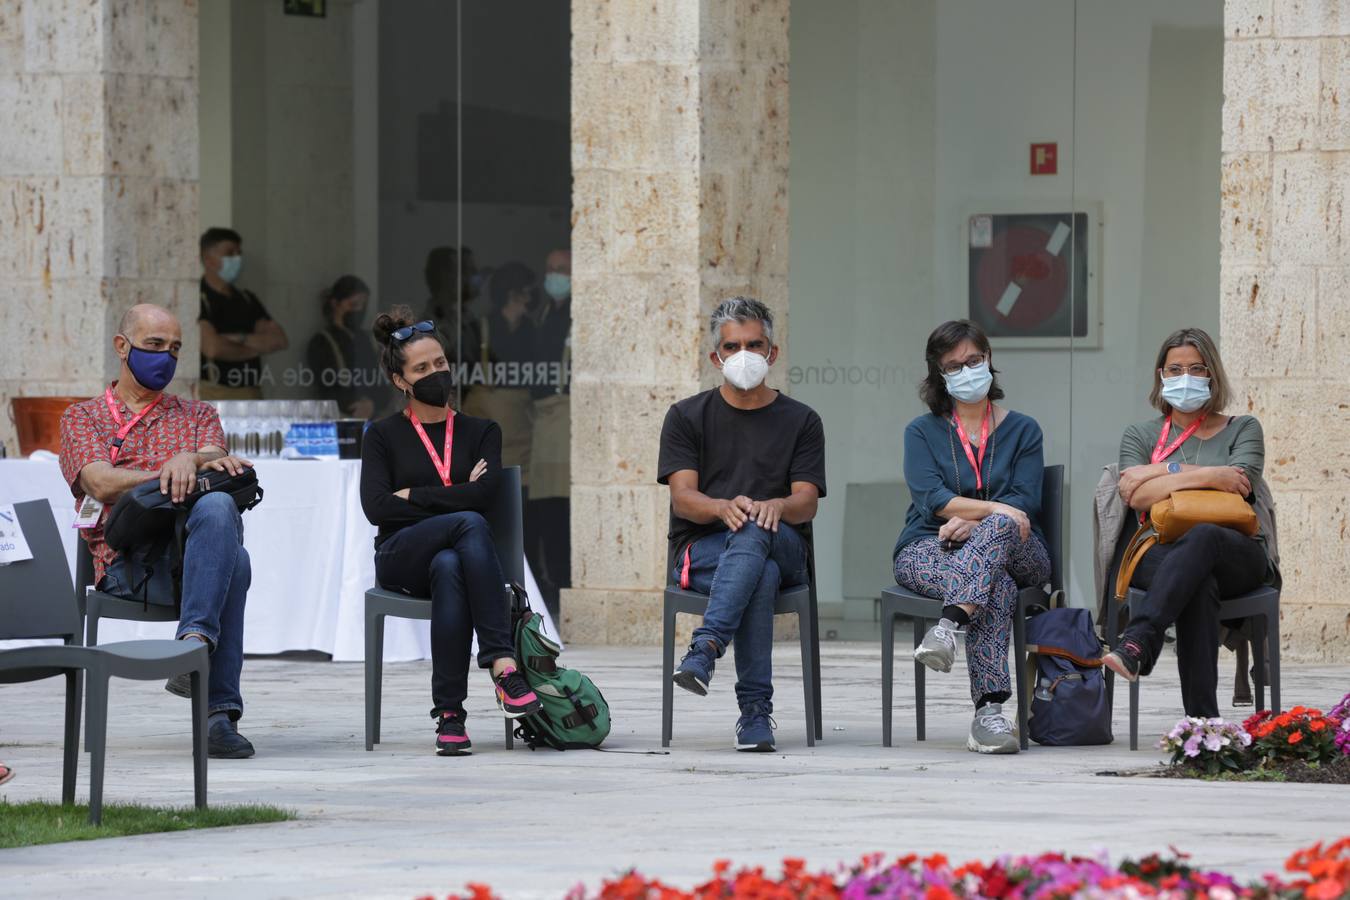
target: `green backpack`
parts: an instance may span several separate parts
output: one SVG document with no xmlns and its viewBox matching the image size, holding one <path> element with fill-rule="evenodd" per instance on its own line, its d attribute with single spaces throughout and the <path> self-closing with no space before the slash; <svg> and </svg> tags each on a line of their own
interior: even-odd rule
<svg viewBox="0 0 1350 900">
<path fill-rule="evenodd" d="M 588 677 L 578 671 L 560 666 L 557 661 L 561 647 L 542 630 L 543 617 L 529 608 L 527 593 L 514 582 L 511 586 L 517 660 L 526 681 L 542 702 L 541 711 L 516 719 L 515 735 L 532 748 L 549 747 L 557 750 L 597 748 L 610 732 L 609 707 L 600 691 Z"/>
</svg>

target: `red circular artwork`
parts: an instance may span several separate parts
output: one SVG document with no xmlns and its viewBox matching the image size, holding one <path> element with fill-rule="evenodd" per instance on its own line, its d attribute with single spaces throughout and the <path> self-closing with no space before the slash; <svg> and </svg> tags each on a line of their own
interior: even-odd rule
<svg viewBox="0 0 1350 900">
<path fill-rule="evenodd" d="M 1066 300 L 1068 279 L 1067 244 L 1057 256 L 1046 250 L 1052 234 L 1040 228 L 1027 225 L 1014 225 L 996 234 L 990 247 L 982 252 L 976 271 L 976 287 L 978 301 L 989 321 L 1001 321 L 1010 329 L 1027 329 L 1035 327 L 1056 314 Z M 1022 288 L 1006 316 L 997 309 L 1009 286 L 1014 283 Z"/>
</svg>

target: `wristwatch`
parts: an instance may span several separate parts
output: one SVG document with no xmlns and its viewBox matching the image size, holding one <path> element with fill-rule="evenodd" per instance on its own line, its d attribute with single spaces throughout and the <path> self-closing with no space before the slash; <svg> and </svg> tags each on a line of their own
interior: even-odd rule
<svg viewBox="0 0 1350 900">
<path fill-rule="evenodd" d="M 1170 474 L 1178 474 L 1182 471 L 1180 462 L 1173 461 L 1167 464 L 1167 472 Z"/>
</svg>

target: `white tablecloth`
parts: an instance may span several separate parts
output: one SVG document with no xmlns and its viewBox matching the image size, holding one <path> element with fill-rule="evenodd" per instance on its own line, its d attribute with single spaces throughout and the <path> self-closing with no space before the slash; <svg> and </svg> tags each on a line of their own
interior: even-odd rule
<svg viewBox="0 0 1350 900">
<path fill-rule="evenodd" d="M 259 460 L 255 466 L 266 497 L 260 505 L 245 514 L 245 544 L 250 556 L 253 576 L 245 619 L 244 651 L 250 654 L 273 654 L 290 650 L 316 650 L 331 654 L 335 661 L 364 659 L 364 592 L 374 585 L 373 539 L 376 531 L 364 517 L 359 500 L 360 461 L 319 460 L 315 461 Z M 45 499 L 51 503 L 73 573 L 77 533 L 71 526 L 75 502 L 53 458 L 22 460 L 0 460 L 0 504 Z M 385 620 L 385 660 L 429 659 L 429 622 L 390 618 Z M 100 642 L 174 636 L 174 623 L 142 623 L 105 619 L 100 621 Z M 532 599 L 540 595 L 526 563 L 526 586 Z M 557 634 L 552 622 L 545 621 L 550 634 Z M 547 613 L 537 601 L 534 605 L 547 619 Z"/>
</svg>

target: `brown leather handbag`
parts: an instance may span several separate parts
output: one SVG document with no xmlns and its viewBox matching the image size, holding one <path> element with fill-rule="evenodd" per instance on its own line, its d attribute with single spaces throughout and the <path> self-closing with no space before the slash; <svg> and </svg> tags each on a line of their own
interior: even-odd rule
<svg viewBox="0 0 1350 900">
<path fill-rule="evenodd" d="M 1115 597 L 1118 602 L 1125 602 L 1135 568 L 1145 553 L 1155 545 L 1173 543 L 1197 524 L 1208 523 L 1230 528 L 1253 538 L 1258 533 L 1259 526 L 1254 509 L 1244 498 L 1231 492 L 1209 489 L 1179 491 L 1153 505 L 1148 518 L 1134 535 L 1123 555 L 1115 586 Z"/>
</svg>

